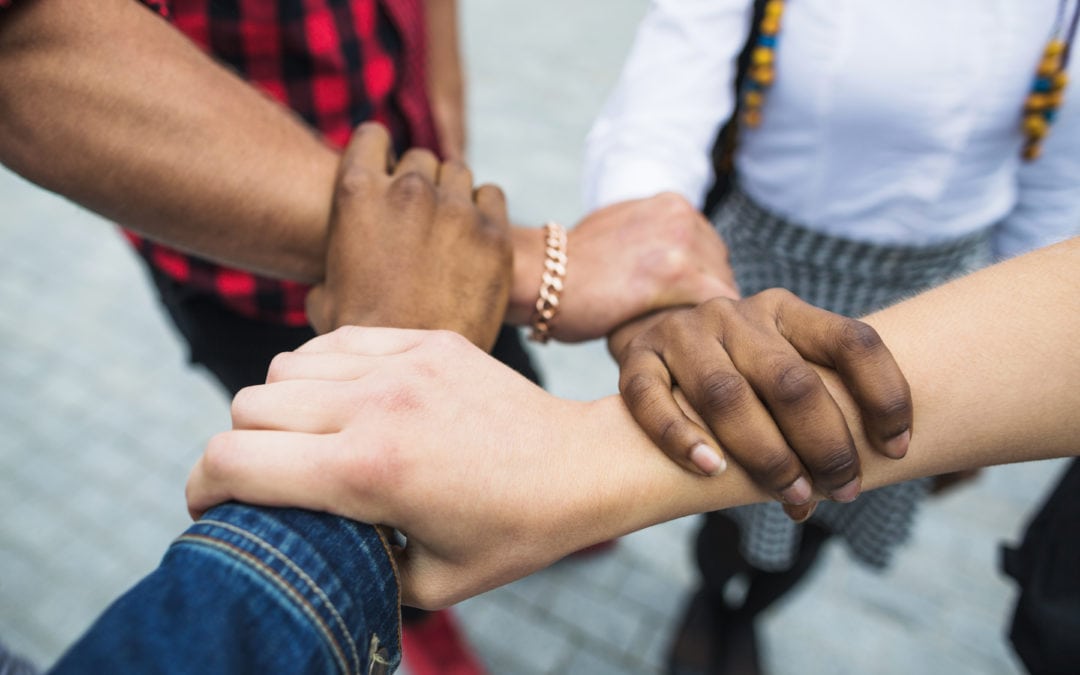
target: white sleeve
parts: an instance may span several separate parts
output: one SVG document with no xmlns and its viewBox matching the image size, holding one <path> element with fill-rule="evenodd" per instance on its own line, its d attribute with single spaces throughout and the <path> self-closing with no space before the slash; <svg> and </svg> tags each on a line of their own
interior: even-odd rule
<svg viewBox="0 0 1080 675">
<path fill-rule="evenodd" d="M 649 196 L 664 191 L 676 191 L 700 207 L 712 178 L 711 149 L 719 128 L 734 109 L 734 83 L 737 57 L 749 34 L 754 4 L 752 0 L 653 0 L 637 33 L 633 47 L 615 89 L 594 124 L 585 144 L 584 197 L 587 210 L 629 199 Z"/>
<path fill-rule="evenodd" d="M 995 255 L 1000 258 L 1007 258 L 1069 238 L 1080 233 L 1080 91 L 1075 87 L 1069 87 L 1057 120 L 1044 142 L 1043 155 L 1033 162 L 1024 162 L 1019 171 L 1019 192 L 1016 207 L 995 230 L 993 242 Z"/>
</svg>

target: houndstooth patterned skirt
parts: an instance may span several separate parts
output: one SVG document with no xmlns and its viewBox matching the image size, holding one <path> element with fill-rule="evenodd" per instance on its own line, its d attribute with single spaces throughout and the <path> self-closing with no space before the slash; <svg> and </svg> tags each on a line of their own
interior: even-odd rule
<svg viewBox="0 0 1080 675">
<path fill-rule="evenodd" d="M 784 287 L 808 302 L 840 314 L 861 316 L 987 264 L 991 257 L 990 230 L 929 247 L 879 246 L 818 233 L 766 212 L 737 188 L 721 203 L 714 215 L 714 224 L 730 248 L 732 265 L 741 290 L 746 296 L 771 287 Z M 887 566 L 896 547 L 908 538 L 919 503 L 928 494 L 929 478 L 869 491 L 850 504 L 822 502 L 811 518 L 843 540 L 858 560 L 877 568 Z M 793 564 L 802 528 L 788 519 L 777 503 L 746 506 L 724 512 L 740 526 L 742 554 L 753 566 L 766 571 L 786 570 Z"/>
</svg>

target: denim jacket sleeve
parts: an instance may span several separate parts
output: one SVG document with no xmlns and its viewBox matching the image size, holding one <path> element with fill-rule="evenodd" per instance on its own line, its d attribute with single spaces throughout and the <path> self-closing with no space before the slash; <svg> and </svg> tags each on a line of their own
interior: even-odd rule
<svg viewBox="0 0 1080 675">
<path fill-rule="evenodd" d="M 352 674 L 364 675 L 393 672 L 400 660 L 399 591 L 392 564 L 381 537 L 373 527 L 333 516 L 291 509 L 271 509 L 229 504 L 213 509 L 173 542 L 158 568 L 114 603 L 54 667 L 53 673 L 153 673 L 210 675 L 227 673 Z"/>
</svg>

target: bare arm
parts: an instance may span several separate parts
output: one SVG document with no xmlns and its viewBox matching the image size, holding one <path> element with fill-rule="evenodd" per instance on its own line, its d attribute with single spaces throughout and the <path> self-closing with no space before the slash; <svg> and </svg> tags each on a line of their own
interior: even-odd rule
<svg viewBox="0 0 1080 675">
<path fill-rule="evenodd" d="M 467 120 L 464 70 L 460 48 L 458 6 L 457 0 L 426 0 L 428 43 L 428 89 L 442 154 L 445 159 L 464 160 L 467 148 Z"/>
<path fill-rule="evenodd" d="M 101 0 L 92 4 L 69 0 L 26 0 L 0 14 L 0 161 L 29 179 L 148 236 L 213 259 L 273 275 L 314 282 L 322 277 L 325 229 L 338 156 L 286 110 L 213 62 L 179 33 L 140 4 L 127 0 Z"/>
<path fill-rule="evenodd" d="M 346 329 L 324 336 L 275 361 L 268 385 L 246 390 L 233 402 L 236 430 L 214 438 L 189 482 L 189 504 L 195 512 L 227 499 L 277 505 L 297 505 L 396 526 L 411 536 L 400 562 L 406 596 L 413 605 L 440 606 L 525 575 L 584 545 L 680 516 L 768 499 L 736 466 L 712 479 L 687 472 L 661 453 L 633 421 L 618 396 L 585 404 L 553 398 L 453 335 L 435 332 Z M 1080 363 L 1073 341 L 1079 333 L 1080 238 L 988 269 L 867 318 L 891 347 L 910 384 L 915 405 L 913 432 L 907 456 L 897 462 L 870 450 L 853 403 L 830 372 L 820 371 L 853 429 L 867 487 L 977 466 L 1071 455 L 1077 452 Z M 337 364 L 329 384 L 320 373 L 327 361 Z"/>
</svg>

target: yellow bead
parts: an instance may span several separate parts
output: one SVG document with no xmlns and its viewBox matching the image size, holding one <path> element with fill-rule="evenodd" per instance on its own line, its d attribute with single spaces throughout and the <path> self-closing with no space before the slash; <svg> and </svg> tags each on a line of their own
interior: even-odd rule
<svg viewBox="0 0 1080 675">
<path fill-rule="evenodd" d="M 1058 90 L 1045 95 L 1047 103 L 1047 107 L 1051 109 L 1058 109 L 1063 105 L 1064 93 L 1062 90 Z"/>
<path fill-rule="evenodd" d="M 1048 56 L 1059 56 L 1063 54 L 1065 49 L 1065 44 L 1062 40 L 1054 39 L 1048 43 L 1044 53 Z"/>
<path fill-rule="evenodd" d="M 1054 74 L 1052 81 L 1052 87 L 1056 92 L 1064 89 L 1068 83 L 1068 74 L 1063 71 Z"/>
<path fill-rule="evenodd" d="M 755 128 L 759 127 L 762 121 L 762 115 L 760 109 L 753 109 L 742 112 L 742 121 L 744 125 L 750 128 Z"/>
<path fill-rule="evenodd" d="M 1029 138 L 1034 139 L 1040 139 L 1045 136 L 1049 128 L 1048 121 L 1040 114 L 1026 116 L 1024 120 L 1024 129 Z"/>
<path fill-rule="evenodd" d="M 761 34 L 765 36 L 774 36 L 779 32 L 780 24 L 779 17 L 771 17 L 767 16 L 761 21 L 760 28 Z"/>
<path fill-rule="evenodd" d="M 766 66 L 761 66 L 750 69 L 750 78 L 764 87 L 770 87 L 774 81 L 775 77 L 774 70 L 770 67 Z"/>
<path fill-rule="evenodd" d="M 782 0 L 770 0 L 765 6 L 764 15 L 767 17 L 778 18 L 783 14 L 784 4 Z"/>
<path fill-rule="evenodd" d="M 772 49 L 767 47 L 756 47 L 752 53 L 752 63 L 756 66 L 767 66 L 772 64 L 774 59 L 774 54 Z"/>
<path fill-rule="evenodd" d="M 1041 111 L 1047 108 L 1051 102 L 1048 94 L 1033 93 L 1027 99 L 1025 108 L 1030 111 Z"/>
<path fill-rule="evenodd" d="M 1060 57 L 1054 56 L 1047 56 L 1041 61 L 1037 72 L 1041 76 L 1050 76 L 1056 73 L 1060 68 L 1061 62 Z"/>
<path fill-rule="evenodd" d="M 1042 152 L 1041 144 L 1037 143 L 1032 143 L 1027 145 L 1023 149 L 1023 158 L 1028 161 L 1032 161 L 1038 159 Z"/>
<path fill-rule="evenodd" d="M 760 91 L 750 91 L 745 94 L 743 102 L 747 108 L 761 108 L 764 102 L 764 98 Z"/>
</svg>

